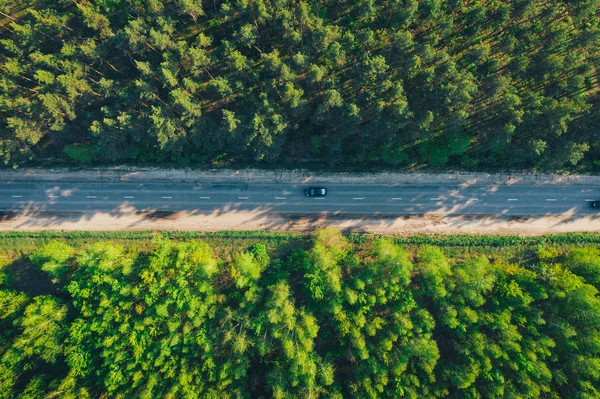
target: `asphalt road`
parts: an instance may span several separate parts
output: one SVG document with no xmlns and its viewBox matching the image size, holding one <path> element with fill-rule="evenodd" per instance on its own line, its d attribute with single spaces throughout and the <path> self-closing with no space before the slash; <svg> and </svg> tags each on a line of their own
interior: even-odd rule
<svg viewBox="0 0 600 399">
<path fill-rule="evenodd" d="M 0 182 L 0 211 L 55 212 L 102 212 L 163 211 L 167 212 L 194 211 L 198 213 L 244 211 L 258 210 L 264 213 L 315 214 L 379 214 L 394 215 L 421 214 L 533 216 L 569 214 L 589 215 L 594 213 L 589 202 L 596 198 L 600 199 L 600 187 L 594 186 L 452 185 L 327 185 L 328 195 L 323 198 L 309 198 L 304 195 L 306 185 L 274 184 L 213 183 L 207 184 L 179 183 L 94 183 Z"/>
</svg>

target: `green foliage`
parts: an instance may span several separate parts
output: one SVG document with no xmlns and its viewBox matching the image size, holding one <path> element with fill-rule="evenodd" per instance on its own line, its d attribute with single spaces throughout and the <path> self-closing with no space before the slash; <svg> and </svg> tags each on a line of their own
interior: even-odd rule
<svg viewBox="0 0 600 399">
<path fill-rule="evenodd" d="M 577 248 L 570 252 L 565 259 L 565 263 L 573 273 L 583 278 L 585 282 L 594 286 L 598 289 L 600 289 L 600 251 L 596 248 Z"/>
<path fill-rule="evenodd" d="M 103 365 L 102 372 L 95 377 L 101 390 L 112 396 L 162 397 L 171 395 L 200 396 L 220 379 L 216 376 L 210 379 L 200 371 L 204 368 L 208 374 L 216 372 L 210 351 L 211 345 L 207 322 L 214 317 L 217 298 L 207 276 L 216 272 L 215 262 L 204 243 L 175 244 L 159 236 L 154 240 L 155 250 L 145 261 L 134 263 L 132 256 L 121 248 L 100 244 L 79 257 L 81 267 L 68 286 L 78 317 L 73 321 L 65 352 L 72 374 L 76 376 L 93 376 L 97 364 Z M 148 367 L 156 368 L 154 373 L 146 373 Z M 100 350 L 96 350 L 96 342 L 102 343 Z M 198 367 L 191 367 L 194 362 Z"/>
<path fill-rule="evenodd" d="M 177 267 L 189 268 L 190 267 L 198 267 L 203 275 L 209 278 L 218 272 L 218 262 L 214 257 L 209 246 L 205 243 L 200 241 L 196 241 L 191 243 L 180 244 L 181 249 L 178 254 L 178 258 L 176 264 Z"/>
<path fill-rule="evenodd" d="M 337 7 L 325 0 L 290 2 L 228 1 L 210 5 L 199 0 L 69 2 L 34 0 L 7 5 L 1 26 L 0 157 L 5 165 L 44 160 L 64 154 L 77 163 L 129 161 L 184 163 L 229 160 L 236 162 L 286 162 L 317 158 L 331 164 L 438 165 L 480 167 L 560 168 L 590 165 L 597 157 L 598 108 L 599 2 L 560 0 L 552 2 L 513 0 L 467 1 L 347 1 Z"/>
<path fill-rule="evenodd" d="M 31 260 L 43 270 L 55 278 L 60 278 L 68 269 L 67 261 L 75 255 L 75 250 L 63 241 L 52 241 L 41 248 L 31 255 Z"/>
<path fill-rule="evenodd" d="M 266 246 L 263 243 L 259 243 L 254 245 L 250 248 L 250 251 L 254 257 L 255 261 L 264 269 L 268 266 L 270 260 L 268 255 Z"/>
<path fill-rule="evenodd" d="M 451 281 L 448 277 L 452 275 L 451 269 L 443 253 L 438 247 L 428 246 L 422 246 L 417 253 L 417 263 L 422 281 L 419 287 L 419 292 L 426 296 L 430 296 L 437 300 L 441 299 L 449 294 L 448 289 L 452 287 Z"/>
<path fill-rule="evenodd" d="M 63 339 L 67 332 L 65 326 L 65 319 L 67 311 L 66 306 L 62 305 L 54 298 L 46 296 L 40 296 L 33 299 L 32 303 L 27 306 L 19 325 L 22 330 L 20 337 L 15 342 L 13 347 L 21 352 L 22 357 L 32 357 L 36 356 L 49 363 L 55 363 L 59 355 L 63 353 L 62 343 Z"/>
<path fill-rule="evenodd" d="M 252 252 L 243 252 L 245 253 L 235 254 L 231 267 L 231 276 L 235 281 L 237 286 L 240 288 L 246 287 L 259 278 L 263 269 L 261 264 L 256 259 Z"/>
<path fill-rule="evenodd" d="M 5 253 L 4 251 L 0 250 L 0 287 L 1 287 L 9 282 L 9 275 L 4 269 L 5 267 L 9 265 L 10 262 L 8 257 Z"/>
<path fill-rule="evenodd" d="M 65 152 L 70 158 L 76 162 L 81 163 L 89 163 L 93 160 L 94 156 L 94 148 L 89 145 L 83 144 L 74 144 L 65 148 Z"/>
<path fill-rule="evenodd" d="M 153 235 L 147 251 L 106 242 L 67 246 L 63 240 L 48 241 L 29 257 L 61 287 L 57 294 L 32 297 L 19 290 L 24 282 L 5 281 L 0 290 L 0 398 L 184 397 L 231 398 L 255 397 L 296 398 L 410 398 L 431 397 L 596 398 L 600 393 L 600 312 L 598 244 L 567 247 L 568 235 L 541 238 L 445 237 L 447 246 L 435 246 L 430 242 L 444 237 L 429 237 L 426 245 L 414 245 L 425 236 L 396 238 L 354 234 L 348 237 L 331 228 L 316 232 L 310 241 L 295 241 L 301 247 L 287 253 L 272 252 L 264 242 L 243 245 L 244 251 L 224 250 L 216 257 L 209 245 L 197 238 L 216 234 L 172 234 L 183 242 L 170 241 L 166 234 Z M 503 246 L 520 241 L 532 246 L 510 257 L 512 264 L 487 255 L 486 247 L 452 248 L 477 243 Z M 574 235 L 571 240 L 593 239 L 594 235 Z M 413 239 L 413 246 L 405 248 L 397 241 Z M 272 238 L 274 234 L 263 232 L 253 237 Z M 47 240 L 58 234 L 47 232 Z"/>
<path fill-rule="evenodd" d="M 339 261 L 345 256 L 348 246 L 346 240 L 340 232 L 334 228 L 327 228 L 317 232 L 315 236 L 315 243 L 309 255 L 305 277 L 305 284 L 314 299 L 321 299 L 325 296 L 334 294 L 341 291 L 341 283 L 342 275 Z"/>
</svg>

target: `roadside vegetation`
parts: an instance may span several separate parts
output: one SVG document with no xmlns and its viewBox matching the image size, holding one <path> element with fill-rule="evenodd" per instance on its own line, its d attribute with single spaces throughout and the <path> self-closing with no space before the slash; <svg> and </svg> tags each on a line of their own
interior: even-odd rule
<svg viewBox="0 0 600 399">
<path fill-rule="evenodd" d="M 250 233 L 213 234 L 185 233 L 137 237 L 147 243 L 141 250 L 134 237 L 104 236 L 97 233 L 46 236 L 24 233 L 5 233 L 0 248 L 0 398 L 129 398 L 224 398 L 263 397 L 286 398 L 419 398 L 423 397 L 492 398 L 596 398 L 600 396 L 600 249 L 594 235 L 576 236 L 569 242 L 568 235 L 519 241 L 476 237 L 468 244 L 465 235 L 443 242 L 444 237 L 387 237 L 343 234 L 329 227 L 310 236 L 274 233 L 251 237 Z M 33 240 L 38 243 L 18 253 L 12 240 Z M 235 247 L 230 240 L 250 240 Z"/>
<path fill-rule="evenodd" d="M 0 2 L 0 159 L 3 164 L 16 165 L 26 162 L 65 161 L 86 164 L 107 162 L 250 163 L 260 164 L 312 162 L 323 165 L 443 165 L 465 168 L 509 167 L 532 168 L 593 167 L 600 157 L 597 137 L 600 118 L 598 102 L 598 70 L 600 51 L 599 4 L 597 0 L 511 0 L 293 1 L 105 0 L 13 0 Z"/>
</svg>

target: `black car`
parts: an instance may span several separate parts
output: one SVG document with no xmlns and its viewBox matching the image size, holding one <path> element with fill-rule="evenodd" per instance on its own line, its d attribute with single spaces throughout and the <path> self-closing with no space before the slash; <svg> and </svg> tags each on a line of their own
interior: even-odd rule
<svg viewBox="0 0 600 399">
<path fill-rule="evenodd" d="M 310 187 L 305 189 L 305 195 L 308 197 L 322 197 L 327 195 L 327 190 L 324 188 L 322 188 Z"/>
<path fill-rule="evenodd" d="M 599 204 L 598 205 L 597 201 L 593 200 L 595 201 L 591 201 L 591 206 L 593 209 L 597 209 Z"/>
</svg>

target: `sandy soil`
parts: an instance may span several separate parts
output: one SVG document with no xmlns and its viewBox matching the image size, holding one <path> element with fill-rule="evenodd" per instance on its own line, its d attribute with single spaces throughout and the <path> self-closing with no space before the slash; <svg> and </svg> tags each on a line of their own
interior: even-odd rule
<svg viewBox="0 0 600 399">
<path fill-rule="evenodd" d="M 573 218 L 569 216 L 530 218 L 518 218 L 433 215 L 380 218 L 354 216 L 350 217 L 325 215 L 311 217 L 296 215 L 269 215 L 252 212 L 243 212 L 216 214 L 191 214 L 183 213 L 137 214 L 132 213 L 113 215 L 105 213 L 81 214 L 60 214 L 54 213 L 30 215 L 3 214 L 0 218 L 0 230 L 138 230 L 183 230 L 204 231 L 227 230 L 258 230 L 307 231 L 327 225 L 332 225 L 345 230 L 385 233 L 484 233 L 535 235 L 540 234 L 585 231 L 600 231 L 600 220 L 582 217 Z"/>
</svg>

